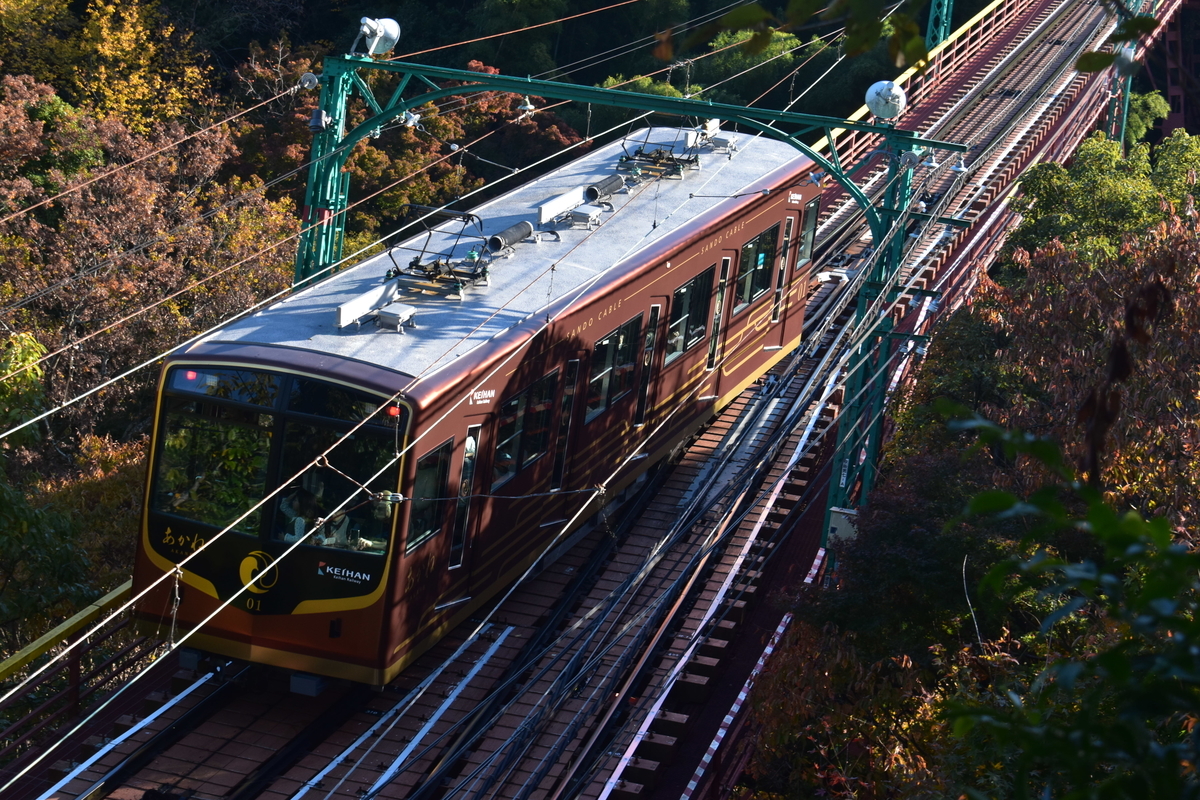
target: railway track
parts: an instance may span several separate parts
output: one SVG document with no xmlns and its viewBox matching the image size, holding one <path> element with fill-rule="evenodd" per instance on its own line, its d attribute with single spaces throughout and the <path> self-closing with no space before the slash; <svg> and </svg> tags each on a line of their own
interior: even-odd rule
<svg viewBox="0 0 1200 800">
<path fill-rule="evenodd" d="M 841 401 L 842 356 L 853 341 L 851 303 L 872 248 L 845 207 L 834 204 L 820 227 L 826 261 L 810 298 L 805 348 L 729 406 L 674 463 L 614 499 L 618 512 L 598 518 L 582 542 L 473 623 L 448 635 L 394 682 L 378 693 L 336 681 L 307 684 L 313 696 L 298 702 L 279 671 L 204 662 L 175 676 L 174 698 L 113 740 L 92 743 L 97 752 L 79 764 L 60 764 L 56 781 L 24 796 L 146 798 L 405 798 L 409 800 L 649 797 L 656 782 L 663 794 L 690 796 L 707 778 L 696 746 L 713 740 L 713 725 L 698 732 L 706 698 L 728 698 L 743 682 L 742 663 L 776 625 L 751 618 L 766 574 L 793 569 L 796 580 L 818 580 L 821 554 L 806 508 L 820 505 L 828 436 Z M 1103 11 L 1094 3 L 1031 6 L 1012 35 L 972 63 L 991 76 L 978 87 L 944 94 L 916 120 L 926 135 L 978 144 L 964 163 L 925 168 L 918 190 L 934 197 L 926 213 L 972 220 L 988 206 L 990 186 L 1028 152 L 1040 120 L 1051 119 L 1077 79 L 1065 67 L 1078 49 L 1094 46 Z M 956 239 L 915 217 L 904 283 L 932 282 Z M 878 193 L 886 179 L 886 164 L 879 158 L 867 183 Z M 1052 50 L 1052 58 L 1029 58 L 1038 48 Z"/>
</svg>

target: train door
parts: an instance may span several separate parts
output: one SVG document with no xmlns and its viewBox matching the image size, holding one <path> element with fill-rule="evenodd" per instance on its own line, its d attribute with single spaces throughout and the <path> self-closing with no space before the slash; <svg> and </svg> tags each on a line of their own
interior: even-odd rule
<svg viewBox="0 0 1200 800">
<path fill-rule="evenodd" d="M 558 428 L 555 434 L 554 447 L 554 458 L 549 489 L 553 492 L 560 491 L 568 479 L 570 442 L 573 429 L 573 418 L 575 414 L 575 400 L 580 374 L 581 354 L 577 353 L 575 357 L 568 360 L 565 370 L 558 417 Z"/>
<path fill-rule="evenodd" d="M 651 297 L 651 305 L 646 326 L 641 357 L 641 371 L 639 379 L 637 400 L 634 423 L 635 427 L 644 426 L 655 401 L 654 388 L 657 384 L 657 365 L 656 352 L 660 335 L 661 322 L 665 317 L 668 306 L 668 298 L 664 296 Z"/>
<path fill-rule="evenodd" d="M 485 416 L 468 417 L 461 451 L 456 454 L 458 458 L 458 486 L 453 507 L 446 567 L 446 590 L 443 594 L 443 605 L 457 604 L 468 601 L 472 595 L 472 553 L 473 533 L 478 527 L 483 510 L 477 480 L 478 457 L 481 451 L 480 442 Z"/>
<path fill-rule="evenodd" d="M 787 291 L 789 266 L 792 248 L 792 243 L 795 227 L 795 218 L 791 214 L 785 219 L 778 256 L 770 322 L 771 328 L 764 346 L 769 349 L 780 349 L 786 344 L 785 334 L 787 309 L 789 300 Z"/>
<path fill-rule="evenodd" d="M 705 394 L 720 395 L 719 381 L 722 371 L 719 367 L 726 353 L 729 334 L 729 318 L 727 297 L 735 256 L 730 250 L 721 258 L 717 277 L 708 344 L 706 368 L 714 382 L 710 390 L 706 390 Z"/>
</svg>

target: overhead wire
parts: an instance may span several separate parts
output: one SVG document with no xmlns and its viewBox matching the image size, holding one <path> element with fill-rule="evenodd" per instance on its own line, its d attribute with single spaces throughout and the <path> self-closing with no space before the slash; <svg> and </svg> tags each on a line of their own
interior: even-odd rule
<svg viewBox="0 0 1200 800">
<path fill-rule="evenodd" d="M 40 201 L 0 217 L 0 225 L 80 190 L 99 181 L 112 176 L 135 165 L 227 124 L 284 96 L 299 91 L 298 85 L 284 90 L 273 96 L 181 138 L 156 148 L 116 167 L 94 176 Z"/>
<path fill-rule="evenodd" d="M 284 96 L 296 93 L 301 86 L 297 85 L 288 88 L 264 100 L 170 143 L 161 146 L 151 151 L 35 203 L 0 217 L 1 224 L 76 192 L 98 181 L 116 174 L 137 164 L 227 124 Z M 396 60 L 518 33 L 567 21 L 638 2 L 642 0 L 623 0 L 615 4 L 569 16 L 508 31 L 397 56 L 388 60 Z"/>
<path fill-rule="evenodd" d="M 355 432 L 390 404 L 395 402 L 419 379 L 414 379 L 408 386 L 397 392 L 300 470 L 287 481 L 283 481 L 249 509 L 206 542 L 176 564 L 176 571 L 167 571 L 138 594 L 124 603 L 102 622 L 83 634 L 45 664 L 0 698 L 0 702 L 7 700 L 89 636 L 123 613 L 156 588 L 177 574 L 178 569 L 205 550 L 285 489 L 293 481 L 315 466 L 341 443 L 350 439 Z M 551 325 L 552 320 L 547 319 L 538 330 L 529 336 L 425 429 L 365 482 L 369 484 L 387 471 L 440 423 L 469 399 L 477 388 L 483 385 L 532 344 L 540 333 Z M 242 586 L 169 648 L 173 651 L 255 584 L 255 578 Z M 325 519 L 320 519 L 300 538 L 263 568 L 264 573 L 274 568 L 324 525 Z M 148 667 L 140 671 L 74 728 L 72 732 L 79 729 L 149 671 Z M 5 790 L 48 755 L 67 737 L 51 745 L 0 789 Z M 584 501 L 576 515 L 564 526 L 563 530 L 535 562 L 534 567 L 569 530 L 571 526 L 588 506 L 590 499 Z M 606 275 L 609 270 L 603 270 L 590 278 L 576 289 L 576 297 L 581 296 Z M 592 491 L 598 494 L 636 455 L 636 451 L 621 462 L 608 479 Z M 361 492 L 359 487 L 329 512 L 328 518 L 335 516 Z M 532 572 L 532 565 L 518 581 L 519 583 Z"/>
<path fill-rule="evenodd" d="M 900 353 L 900 352 L 901 351 L 897 350 L 887 358 L 883 365 L 877 371 L 881 371 L 886 368 L 887 363 L 891 361 L 894 357 Z M 426 748 L 427 752 L 428 748 Z"/>
<path fill-rule="evenodd" d="M 509 31 L 486 35 L 472 39 L 434 47 L 391 57 L 387 60 L 400 60 L 452 48 L 476 43 L 532 30 L 556 24 L 635 3 L 642 0 L 623 0 L 618 3 L 545 22 L 530 25 Z"/>
<path fill-rule="evenodd" d="M 96 330 L 82 336 L 15 369 L 0 377 L 0 383 L 25 372 L 99 335 L 115 328 L 137 317 L 238 267 L 272 251 L 292 240 L 325 223 L 317 222 L 263 249 L 173 292 Z M 498 131 L 496 128 L 482 135 L 458 150 L 435 159 L 420 169 L 402 177 L 368 195 L 349 204 L 341 213 L 346 213 L 352 208 L 396 187 L 401 183 L 449 159 Z M 740 45 L 742 42 L 735 42 L 707 53 L 703 57 L 711 56 Z M 538 109 L 543 111 L 565 105 L 570 101 L 563 101 Z M 646 74 L 650 76 L 669 71 L 670 66 Z M 634 82 L 636 78 L 615 84 L 613 89 Z M 0 434 L 1 440 L 20 428 L 14 428 Z M 83 398 L 80 396 L 56 409 L 60 410 Z M 52 411 L 41 415 L 31 422 L 49 417 Z M 345 148 L 346 144 L 324 157 L 330 157 Z M 509 120 L 510 124 L 518 120 Z M 640 116 L 645 118 L 649 113 Z M 104 386 L 112 385 L 111 381 Z M 514 175 L 524 170 L 518 170 Z M 420 219 L 427 219 L 428 215 Z"/>
<path fill-rule="evenodd" d="M 41 289 L 17 302 L 12 302 L 0 309 L 0 314 L 8 313 L 83 278 L 88 277 L 128 256 L 133 255 L 203 221 L 248 197 L 267 190 L 315 163 L 321 159 L 310 159 L 266 183 L 203 213 L 196 219 L 174 227 L 166 233 L 107 258 L 99 264 Z M 83 183 L 45 199 L 39 204 L 21 209 L 0 220 L 3 223 L 45 204 L 58 199 L 161 153 L 194 137 L 217 128 L 288 94 L 295 94 L 302 86 L 296 85 L 204 129 L 98 175 Z M 592 56 L 556 69 L 545 71 L 534 77 L 540 77 L 573 69 L 588 60 L 590 67 L 632 52 L 645 41 L 653 41 L 654 37 L 650 36 L 597 54 L 606 58 Z M 584 16 L 640 0 L 626 0 L 626 2 L 528 27 L 500 33 L 485 38 L 495 38 Z M 697 17 L 685 24 L 684 29 L 698 26 L 704 20 L 738 4 L 732 3 L 716 11 Z M 458 112 L 478 102 L 440 109 L 440 113 Z M 472 42 L 458 42 L 433 49 L 438 51 Z M 395 57 L 405 58 L 432 51 L 426 50 Z M 326 159 L 340 152 L 340 147 L 321 157 Z"/>
<path fill-rule="evenodd" d="M 281 490 L 288 485 L 288 482 L 283 482 L 280 486 L 249 510 L 241 517 L 215 536 L 208 542 L 199 549 L 181 561 L 177 567 L 185 563 L 200 552 L 203 548 L 208 546 L 218 538 L 226 533 L 252 513 L 276 495 Z M 132 606 L 136 601 L 155 588 L 170 577 L 174 573 L 165 573 L 159 580 L 155 582 L 140 594 L 138 597 L 131 600 L 116 611 L 114 611 L 112 615 L 101 624 L 101 626 L 109 621 Z M 73 644 L 69 646 L 57 656 L 32 675 L 27 678 L 25 682 L 20 685 L 7 694 L 6 694 L 4 698 L 0 698 L 0 700 L 6 699 L 11 696 L 15 692 L 20 690 L 21 686 L 25 685 L 28 681 L 34 679 L 38 673 L 39 674 L 60 658 L 65 656 L 75 645 Z M 535 338 L 537 334 L 535 333 L 526 340 L 526 342 L 516 349 L 500 366 L 501 366 L 522 351 L 527 344 Z M 580 293 L 576 296 L 581 296 L 582 292 L 586 290 L 586 288 L 591 286 L 596 281 L 605 274 L 604 272 L 600 273 L 592 279 L 585 283 L 584 287 L 580 287 Z M 396 459 L 400 458 L 402 454 L 408 452 L 424 435 L 423 433 L 407 445 L 402 452 L 397 454 Z M 400 397 L 403 392 L 398 392 L 391 398 L 383 403 L 377 411 L 396 401 Z M 465 401 L 470 396 L 470 392 L 462 398 L 456 404 L 446 411 L 443 417 L 451 412 Z M 293 480 L 300 475 L 301 475 L 317 463 L 316 459 L 299 472 L 291 479 Z M 346 439 L 344 437 L 336 442 L 324 453 L 318 459 L 322 457 L 343 441 Z M 272 562 L 271 566 L 277 565 L 282 558 L 282 556 L 293 551 L 294 547 L 289 549 L 279 558 Z M 551 320 L 547 319 L 546 323 L 538 330 L 540 331 L 550 324 Z M 345 504 L 349 502 L 350 498 L 346 498 L 348 499 L 338 506 L 338 509 L 342 508 Z M 81 643 L 82 641 L 86 640 L 86 635 L 77 640 L 76 644 Z M 369 418 L 363 420 L 355 429 L 365 423 Z M 10 431 L 0 436 L 1 438 L 14 431 Z M 480 381 L 480 385 L 488 379 L 486 377 Z M 555 155 L 542 160 L 548 160 L 548 158 L 556 157 L 559 153 L 553 154 Z M 270 301 L 262 301 L 264 302 L 259 304 L 259 307 L 264 304 Z M 331 269 L 336 265 L 331 265 L 326 269 Z M 390 468 L 390 464 L 395 462 L 394 461 L 384 468 L 385 469 Z M 248 587 L 244 586 L 241 591 L 244 591 Z M 247 586 L 252 585 L 254 581 L 251 581 Z M 353 497 L 355 493 L 356 495 L 358 490 L 350 496 Z M 575 145 L 570 146 L 572 147 L 577 146 L 580 142 Z M 382 474 L 382 470 L 377 474 Z M 583 507 L 586 508 L 586 502 Z M 567 308 L 571 305 L 568 303 Z M 450 157 L 446 156 L 442 159 Z M 313 528 L 314 532 L 317 528 Z M 98 625 L 96 629 L 100 629 Z M 582 507 L 580 512 L 582 514 Z M 298 545 L 300 541 L 295 544 Z M 620 127 L 620 125 L 614 127 Z M 571 149 L 569 147 L 565 149 Z M 528 169 L 528 167 L 522 169 Z M 194 339 L 190 341 L 196 340 Z"/>
<path fill-rule="evenodd" d="M 203 625 L 212 619 L 221 611 L 223 607 L 227 607 L 231 603 L 242 593 L 249 589 L 249 587 L 253 585 L 254 581 L 250 581 L 249 583 L 245 585 L 237 592 L 232 596 L 219 608 L 213 612 L 202 622 L 194 627 L 182 638 L 177 642 L 172 645 L 172 649 L 182 644 L 182 642 L 188 638 L 194 633 L 200 629 Z M 264 571 L 273 568 L 280 563 L 283 559 L 297 548 L 298 548 L 300 544 L 304 543 L 308 535 L 310 535 L 320 528 L 319 527 L 323 523 L 319 520 L 313 529 L 309 531 L 307 535 L 303 538 L 292 544 L 292 546 L 286 550 L 268 566 L 264 568 Z M 367 481 L 368 484 L 374 480 L 388 470 L 395 461 L 399 459 L 400 455 L 399 452 L 394 460 L 382 468 L 373 476 L 369 479 Z M 348 497 L 343 503 L 338 506 L 330 512 L 330 515 L 336 514 L 338 511 L 345 507 L 345 505 L 361 490 L 357 490 Z M 623 462 L 605 482 L 611 481 L 614 476 L 619 473 L 620 469 L 631 459 L 636 456 L 637 452 L 636 450 L 632 455 Z M 145 674 L 145 671 L 139 673 L 129 682 L 124 685 L 122 689 L 118 690 L 117 694 L 119 694 L 134 683 L 141 677 Z M 580 509 L 580 510 L 572 520 L 565 525 L 563 533 L 565 534 L 566 530 L 568 530 L 571 524 L 574 522 L 587 506 L 586 502 Z M 663 423 L 660 424 L 660 427 L 668 421 L 671 415 L 680 408 L 684 406 L 681 404 L 669 414 L 667 419 L 664 419 Z M 297 473 L 297 477 L 305 471 L 312 466 L 318 462 L 316 458 L 309 466 Z M 411 443 L 405 448 L 404 452 L 406 452 L 412 448 L 412 446 L 416 444 L 416 441 L 422 437 L 418 437 L 418 439 Z M 484 621 L 479 627 L 476 632 L 476 633 L 484 627 L 490 619 L 490 613 L 488 619 Z M 326 451 L 327 453 L 330 451 L 340 443 L 340 441 L 344 441 L 345 437 L 343 439 L 333 445 Z M 542 555 L 544 556 L 545 552 L 549 552 L 550 548 L 557 542 L 557 538 L 546 550 L 544 550 Z M 162 580 L 169 578 L 173 573 L 164 573 Z M 233 522 L 231 526 L 221 533 L 224 533 L 231 529 L 238 522 Z M 400 393 L 397 393 L 397 395 L 393 396 L 392 400 L 387 401 L 389 402 L 394 402 L 395 398 L 399 396 Z M 515 585 L 509 592 L 506 596 L 511 596 L 512 591 L 515 590 Z M 479 385 L 482 385 L 482 383 L 486 382 L 487 378 L 486 377 L 482 380 L 481 380 Z M 532 566 L 529 571 L 527 571 L 526 575 L 530 574 L 534 568 Z M 465 397 L 459 401 L 458 406 L 466 399 Z M 102 710 L 102 708 L 97 710 L 92 714 L 98 713 Z M 280 489 L 281 489 L 288 484 L 285 483 L 281 485 Z M 612 646 L 610 645 L 603 650 L 606 651 Z M 536 335 L 535 333 L 533 337 L 532 335 L 529 340 L 531 341 Z M 700 387 L 698 385 L 694 391 L 698 391 Z M 592 660 L 599 657 L 600 654 L 597 654 Z M 38 758 L 39 762 L 43 756 L 47 754 L 44 754 Z M 514 353 L 510 358 L 515 356 L 518 353 Z M 382 406 L 376 411 L 382 410 L 383 406 Z M 503 365 L 502 363 L 497 369 L 501 368 Z M 889 357 L 889 361 L 895 355 Z M 365 424 L 366 420 L 359 424 Z M 547 325 L 549 324 L 549 320 L 547 320 Z M 115 699 L 115 694 L 114 697 L 109 699 Z M 599 487 L 596 491 L 600 491 Z M 522 581 L 518 580 L 518 584 Z M 277 488 L 276 492 L 280 491 Z M 387 403 L 383 404 L 387 406 Z M 536 561 L 534 565 L 536 567 Z M 107 700 L 105 704 L 107 706 Z M 649 440 L 649 436 L 647 440 Z M 428 750 L 428 748 L 425 749 Z"/>
<path fill-rule="evenodd" d="M 130 607 L 138 600 L 158 584 L 155 583 L 141 594 L 130 600 L 113 612 L 110 616 L 87 632 L 73 643 L 69 645 L 46 664 L 29 676 L 20 684 L 2 697 L 0 697 L 0 702 L 4 701 L 29 681 L 33 679 L 44 670 L 61 658 L 66 656 L 72 649 L 86 640 L 87 636 L 102 628 L 106 624 L 118 615 L 122 613 Z M 201 548 L 189 555 L 179 562 L 180 566 L 188 562 L 206 547 L 210 545 L 260 507 L 269 500 L 292 480 L 294 480 L 305 471 L 315 465 L 315 460 L 308 465 L 289 480 L 282 483 L 280 488 L 275 490 L 256 504 L 241 517 L 234 521 L 226 528 L 213 537 Z M 152 358 L 144 362 L 140 365 L 109 382 L 110 384 L 121 378 L 126 376 L 136 370 L 157 362 L 167 355 L 175 351 L 203 338 L 228 323 L 228 319 L 214 326 L 208 330 L 193 337 L 185 342 L 156 355 Z M 59 409 L 53 409 L 44 414 L 0 434 L 1 439 L 19 430 L 28 425 L 36 422 Z M 272 297 L 264 299 L 250 309 L 251 311 L 268 304 L 288 293 L 294 286 L 283 290 Z M 526 170 L 531 169 L 551 159 L 560 156 L 563 151 L 559 151 L 527 166 L 521 169 Z M 381 405 L 380 409 L 395 401 L 402 393 L 410 387 L 406 387 L 405 389 L 395 394 Z M 584 283 L 584 288 L 589 287 L 596 281 L 600 279 L 605 273 L 601 272 Z M 331 271 L 337 267 L 342 262 L 338 262 L 324 268 L 323 272 Z M 583 145 L 583 141 L 567 146 L 564 151 L 576 148 Z M 449 409 L 446 413 L 447 415 L 468 398 L 465 397 Z M 363 252 L 383 240 L 382 239 L 374 243 L 365 246 L 358 252 Z M 626 124 L 622 122 L 609 130 L 616 130 Z M 517 349 L 513 355 L 520 352 L 528 343 L 527 342 Z M 355 257 L 359 253 L 354 253 L 342 260 L 345 261 Z M 106 384 L 89 391 L 91 394 L 109 384 Z M 330 447 L 330 451 L 335 446 L 343 440 L 340 440 Z M 485 187 L 481 187 L 472 193 L 482 191 Z M 505 180 L 510 176 L 506 176 L 497 180 Z M 319 457 L 325 456 L 329 452 L 328 450 Z M 75 402 L 83 397 L 71 401 L 71 403 Z M 419 379 L 419 376 L 412 381 L 414 382 Z M 241 312 L 238 316 L 248 312 Z M 365 424 L 365 421 L 359 424 Z M 486 377 L 482 380 L 486 381 Z M 320 273 L 316 276 L 319 277 Z"/>
</svg>

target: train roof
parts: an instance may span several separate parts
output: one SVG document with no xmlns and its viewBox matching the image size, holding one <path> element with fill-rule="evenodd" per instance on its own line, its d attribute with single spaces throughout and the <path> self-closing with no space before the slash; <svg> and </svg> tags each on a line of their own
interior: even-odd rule
<svg viewBox="0 0 1200 800">
<path fill-rule="evenodd" d="M 759 192 L 781 168 L 798 169 L 809 160 L 789 145 L 766 137 L 721 132 L 705 138 L 688 129 L 654 127 L 639 130 L 473 209 L 487 238 L 526 220 L 542 240 L 527 239 L 490 263 L 487 284 L 467 288 L 461 301 L 449 282 L 404 275 L 385 285 L 388 269 L 407 268 L 411 258 L 424 252 L 424 263 L 446 256 L 455 264 L 465 263 L 470 250 L 484 251 L 478 229 L 459 220 L 442 220 L 429 235 L 423 232 L 260 311 L 218 329 L 189 350 L 198 355 L 213 344 L 228 354 L 230 343 L 297 348 L 366 362 L 410 376 L 431 374 L 555 303 L 616 280 L 640 265 L 636 256 L 736 195 Z M 564 221 L 539 226 L 539 217 L 570 206 L 576 193 L 613 175 L 622 175 L 633 186 L 608 198 L 611 206 L 599 212 L 599 227 Z M 380 303 L 389 286 L 395 295 L 393 310 L 412 311 L 414 324 L 391 328 L 365 322 L 339 327 L 339 306 L 343 318 Z M 680 176 L 656 176 L 665 169 L 642 162 L 628 162 L 619 170 L 619 160 L 640 148 L 646 153 L 659 149 L 681 160 L 695 159 L 695 167 L 685 164 Z M 642 169 L 641 183 L 630 174 L 630 163 Z M 736 150 L 728 149 L 728 137 L 736 137 Z"/>
</svg>

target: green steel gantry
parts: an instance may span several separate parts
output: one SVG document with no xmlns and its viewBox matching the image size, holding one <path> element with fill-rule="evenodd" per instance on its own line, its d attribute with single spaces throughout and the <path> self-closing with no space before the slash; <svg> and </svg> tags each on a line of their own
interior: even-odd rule
<svg viewBox="0 0 1200 800">
<path fill-rule="evenodd" d="M 953 0 L 931 0 L 926 33 L 926 49 L 931 50 L 950 36 L 951 32 L 951 20 L 953 5 Z"/>
<path fill-rule="evenodd" d="M 873 328 L 852 356 L 835 463 L 836 474 L 831 476 L 829 507 L 864 501 L 874 479 L 869 462 L 878 450 L 887 377 L 883 368 L 893 336 L 888 315 L 880 314 L 875 303 L 885 293 L 896 294 L 890 287 L 901 262 L 904 235 L 897 232 L 897 220 L 909 210 L 913 169 L 921 155 L 934 150 L 965 152 L 966 145 L 926 139 L 888 124 L 870 124 L 808 114 L 758 109 L 685 98 L 664 97 L 617 90 L 375 59 L 360 55 L 327 56 L 322 66 L 320 106 L 310 127 L 315 130 L 302 233 L 295 268 L 296 283 L 311 281 L 333 269 L 341 257 L 345 215 L 349 200 L 349 173 L 342 169 L 354 145 L 417 107 L 450 96 L 496 91 L 722 121 L 735 124 L 785 142 L 809 157 L 851 196 L 865 214 L 875 245 L 885 251 L 875 258 L 858 297 L 856 329 Z M 846 169 L 837 151 L 834 132 L 839 129 L 880 134 L 889 160 L 888 191 L 879 210 L 849 175 L 881 151 L 874 151 Z M 377 96 L 360 74 L 363 69 L 398 74 L 398 83 L 386 99 Z M 369 108 L 372 116 L 347 131 L 347 102 L 356 91 Z M 829 146 L 827 155 L 804 143 L 803 137 L 823 131 Z M 861 443 L 864 459 L 851 457 Z M 870 316 L 878 316 L 871 325 L 861 325 Z M 825 531 L 830 530 L 827 510 Z"/>
<path fill-rule="evenodd" d="M 848 177 L 837 152 L 832 132 L 839 129 L 879 133 L 895 153 L 924 148 L 963 152 L 964 145 L 927 139 L 889 125 L 875 125 L 808 114 L 757 109 L 686 98 L 664 97 L 603 88 L 375 59 L 357 55 L 326 56 L 320 78 L 321 95 L 305 202 L 304 222 L 295 267 L 296 282 L 307 281 L 340 261 L 345 217 L 349 199 L 349 174 L 343 168 L 354 145 L 415 108 L 446 97 L 494 91 L 701 118 L 714 118 L 737 124 L 788 143 L 811 158 L 863 208 L 875 241 L 884 241 L 888 227 L 867 196 Z M 365 69 L 396 73 L 400 81 L 386 101 L 380 99 L 358 72 Z M 346 131 L 348 98 L 356 91 L 373 113 L 371 117 Z M 800 139 L 815 131 L 824 131 L 830 144 L 828 157 Z M 447 87 L 436 84 L 435 80 L 451 82 Z"/>
</svg>

